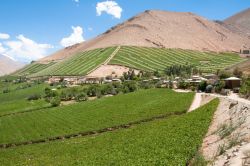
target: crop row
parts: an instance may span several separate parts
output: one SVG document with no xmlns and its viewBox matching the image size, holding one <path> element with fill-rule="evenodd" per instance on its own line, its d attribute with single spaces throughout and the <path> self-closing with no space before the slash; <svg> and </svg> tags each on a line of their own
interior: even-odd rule
<svg viewBox="0 0 250 166">
<path fill-rule="evenodd" d="M 182 165 L 186 165 L 193 157 L 197 152 L 198 148 L 201 144 L 202 140 L 208 129 L 214 112 L 218 106 L 219 100 L 215 99 L 206 105 L 190 113 L 164 119 L 141 124 L 128 129 L 122 129 L 118 131 L 105 133 L 98 135 L 80 138 L 76 138 L 62 141 L 52 142 L 42 144 L 22 146 L 9 149 L 0 149 L 0 162 L 5 165 L 167 165 L 171 166 Z"/>
<path fill-rule="evenodd" d="M 85 75 L 90 71 L 96 67 L 101 64 L 112 54 L 115 49 L 115 47 L 111 47 L 109 48 L 101 49 L 97 49 L 90 51 L 79 53 L 65 60 L 43 70 L 42 71 L 32 75 L 30 76 L 40 76 L 59 75 Z"/>
<path fill-rule="evenodd" d="M 45 69 L 55 64 L 55 62 L 51 62 L 46 64 L 37 63 L 33 63 L 28 65 L 15 73 L 13 74 L 16 75 L 21 75 L 21 76 L 25 75 L 29 75 L 35 73 L 36 73 Z"/>
<path fill-rule="evenodd" d="M 155 70 L 163 71 L 167 67 L 173 65 L 179 65 L 192 64 L 204 71 L 214 71 L 218 69 L 222 69 L 237 63 L 241 62 L 243 60 L 239 56 L 232 54 L 227 54 L 223 53 L 219 54 L 210 52 L 201 52 L 188 50 L 174 49 L 163 49 L 155 48 L 135 47 L 131 47 L 123 46 L 116 55 L 111 61 L 110 64 L 116 64 L 123 65 L 138 69 L 150 71 Z"/>
<path fill-rule="evenodd" d="M 193 98 L 193 93 L 182 94 L 174 92 L 170 90 L 162 89 L 151 89 L 149 90 L 143 90 L 128 94 L 120 95 L 110 98 L 104 98 L 97 100 L 65 106 L 20 114 L 16 116 L 8 116 L 0 118 L 1 123 L 0 128 L 0 144 L 11 143 L 15 143 L 52 137 L 87 131 L 97 130 L 127 123 L 143 119 L 149 118 L 154 116 L 176 112 L 183 112 L 187 110 Z"/>
</svg>

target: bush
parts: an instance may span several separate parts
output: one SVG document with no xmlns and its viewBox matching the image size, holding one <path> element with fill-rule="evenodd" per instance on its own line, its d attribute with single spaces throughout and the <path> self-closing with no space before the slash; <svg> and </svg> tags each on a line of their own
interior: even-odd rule
<svg viewBox="0 0 250 166">
<path fill-rule="evenodd" d="M 75 97 L 76 101 L 80 102 L 89 100 L 88 99 L 88 98 L 87 94 L 82 92 L 83 93 L 81 93 L 75 96 L 77 97 Z"/>
<path fill-rule="evenodd" d="M 213 86 L 211 85 L 209 85 L 207 86 L 205 91 L 207 92 L 205 93 L 211 93 L 213 89 Z"/>
<path fill-rule="evenodd" d="M 37 94 L 32 94 L 34 95 L 30 95 L 27 99 L 29 101 L 33 100 L 37 100 L 41 99 L 41 95 Z"/>
<path fill-rule="evenodd" d="M 56 107 L 60 105 L 61 101 L 62 100 L 58 97 L 54 97 L 50 99 L 50 103 L 52 107 Z"/>
<path fill-rule="evenodd" d="M 225 86 L 225 85 L 224 81 L 217 81 L 214 86 L 215 87 L 215 91 L 216 93 L 220 93 Z"/>
<path fill-rule="evenodd" d="M 190 85 L 189 83 L 184 81 L 180 81 L 178 85 L 178 88 L 183 89 L 187 89 L 191 86 Z"/>
<path fill-rule="evenodd" d="M 122 88 L 124 93 L 127 93 L 136 91 L 138 89 L 137 82 L 135 81 L 128 81 L 123 83 L 123 88 Z"/>
<path fill-rule="evenodd" d="M 243 97 L 248 98 L 250 97 L 250 77 L 246 78 L 244 78 L 242 82 L 241 88 L 240 89 L 240 93 Z"/>
<path fill-rule="evenodd" d="M 2 91 L 4 93 L 9 93 L 11 91 L 7 88 Z"/>
<path fill-rule="evenodd" d="M 205 91 L 207 86 L 207 82 L 205 81 L 201 81 L 203 82 L 200 82 L 198 86 L 198 90 L 202 91 L 203 93 Z"/>
</svg>

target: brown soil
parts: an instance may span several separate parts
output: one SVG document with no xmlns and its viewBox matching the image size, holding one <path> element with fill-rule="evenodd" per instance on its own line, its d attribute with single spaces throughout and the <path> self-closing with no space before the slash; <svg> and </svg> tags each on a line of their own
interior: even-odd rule
<svg viewBox="0 0 250 166">
<path fill-rule="evenodd" d="M 165 11 L 147 11 L 130 19 L 125 22 L 114 27 L 93 39 L 61 50 L 39 61 L 45 61 L 60 60 L 73 55 L 76 53 L 97 48 L 103 48 L 111 46 L 127 45 L 128 46 L 139 46 L 164 48 L 178 48 L 195 50 L 206 51 L 214 51 L 218 52 L 233 51 L 238 52 L 243 45 L 250 47 L 250 40 L 246 37 L 233 32 L 224 26 L 215 22 L 206 19 L 192 13 L 167 12 Z"/>
</svg>

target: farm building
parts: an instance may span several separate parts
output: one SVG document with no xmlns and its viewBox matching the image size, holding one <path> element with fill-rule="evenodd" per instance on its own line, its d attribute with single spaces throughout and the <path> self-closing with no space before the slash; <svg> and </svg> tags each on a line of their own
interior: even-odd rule
<svg viewBox="0 0 250 166">
<path fill-rule="evenodd" d="M 227 89 L 230 89 L 239 88 L 241 84 L 241 79 L 236 77 L 230 77 L 226 79 L 225 80 L 225 85 Z"/>
<path fill-rule="evenodd" d="M 241 49 L 240 52 L 242 54 L 250 54 L 250 49 Z"/>
<path fill-rule="evenodd" d="M 187 79 L 187 82 L 192 83 L 190 84 L 196 85 L 203 81 L 207 81 L 207 79 L 200 76 L 193 76 L 189 79 Z"/>
</svg>

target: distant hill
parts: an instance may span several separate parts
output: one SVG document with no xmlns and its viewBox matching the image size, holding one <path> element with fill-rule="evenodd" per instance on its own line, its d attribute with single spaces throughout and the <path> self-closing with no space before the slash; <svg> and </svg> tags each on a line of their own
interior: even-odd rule
<svg viewBox="0 0 250 166">
<path fill-rule="evenodd" d="M 21 62 L 17 62 L 6 56 L 2 55 L 0 55 L 0 76 L 1 76 L 12 73 L 13 72 L 23 67 L 25 65 L 20 63 Z"/>
<path fill-rule="evenodd" d="M 250 40 L 250 8 L 248 8 L 248 9 L 234 15 L 225 20 L 224 22 L 232 31 L 237 32 L 244 35 L 247 35 L 249 38 Z"/>
<path fill-rule="evenodd" d="M 192 13 L 169 12 L 163 11 L 146 11 L 130 19 L 125 22 L 114 27 L 93 39 L 85 42 L 68 47 L 40 60 L 40 62 L 43 62 L 55 60 L 55 61 L 62 60 L 77 53 L 98 48 L 105 48 L 119 45 L 126 46 L 141 46 L 146 47 L 169 48 L 177 48 L 193 50 L 204 51 L 227 52 L 239 52 L 243 45 L 250 47 L 250 39 L 244 36 L 234 32 L 222 25 L 213 21 L 208 20 Z"/>
</svg>

